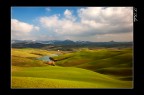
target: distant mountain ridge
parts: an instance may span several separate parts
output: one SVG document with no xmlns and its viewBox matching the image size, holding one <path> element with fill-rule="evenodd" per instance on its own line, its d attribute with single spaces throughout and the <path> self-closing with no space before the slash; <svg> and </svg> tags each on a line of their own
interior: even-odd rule
<svg viewBox="0 0 144 95">
<path fill-rule="evenodd" d="M 65 40 L 51 40 L 47 41 L 35 40 L 13 40 L 12 39 L 11 44 L 20 43 L 36 43 L 49 44 L 57 44 L 62 43 L 63 45 L 63 43 L 67 44 L 72 43 L 109 43 L 107 42 L 98 42 L 84 41 L 79 41 Z M 109 42 L 113 43 L 116 41 L 110 41 Z M 124 42 L 116 42 L 119 43 L 126 43 Z M 125 42 L 128 43 L 133 43 L 131 42 Z"/>
<path fill-rule="evenodd" d="M 133 43 L 131 42 L 117 42 L 113 41 L 107 42 L 96 42 L 84 41 L 80 41 L 64 40 L 54 40 L 46 41 L 30 40 L 12 40 L 11 43 L 13 48 L 26 48 L 24 47 L 33 48 L 41 48 L 49 46 L 58 47 L 60 46 L 62 49 L 62 47 L 64 48 L 68 47 L 66 48 L 79 47 L 132 47 Z"/>
</svg>

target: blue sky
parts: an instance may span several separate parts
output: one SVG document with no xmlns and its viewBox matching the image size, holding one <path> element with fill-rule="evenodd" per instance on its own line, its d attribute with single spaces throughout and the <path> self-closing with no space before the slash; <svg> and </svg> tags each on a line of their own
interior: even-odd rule
<svg viewBox="0 0 144 95">
<path fill-rule="evenodd" d="M 12 39 L 23 40 L 65 40 L 67 39 L 76 41 L 78 40 L 93 41 L 104 42 L 113 40 L 118 41 L 133 41 L 133 8 L 131 7 L 106 7 L 108 8 L 100 7 L 12 7 L 11 10 L 11 37 Z"/>
<path fill-rule="evenodd" d="M 44 16 L 48 16 L 56 14 L 61 14 L 63 18 L 63 13 L 65 10 L 66 9 L 73 10 L 73 15 L 77 16 L 76 12 L 77 10 L 78 9 L 83 7 L 12 7 L 11 10 L 12 12 L 11 17 L 15 19 L 20 19 L 18 20 L 23 21 L 29 23 L 33 23 L 34 18 L 36 19 L 37 17 Z"/>
</svg>

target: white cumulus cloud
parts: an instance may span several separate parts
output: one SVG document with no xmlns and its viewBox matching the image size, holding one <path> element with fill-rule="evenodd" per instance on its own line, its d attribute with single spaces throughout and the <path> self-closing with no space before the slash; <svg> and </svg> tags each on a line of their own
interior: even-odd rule
<svg viewBox="0 0 144 95">
<path fill-rule="evenodd" d="M 40 30 L 39 29 L 39 27 L 33 25 L 23 22 L 20 21 L 16 19 L 11 19 L 11 31 L 20 32 L 30 32 L 35 30 L 36 31 Z"/>
<path fill-rule="evenodd" d="M 128 32 L 132 31 L 133 23 L 133 13 L 132 8 L 128 7 L 109 7 L 105 8 L 101 7 L 89 7 L 85 8 L 82 8 L 78 10 L 78 14 L 81 20 L 81 23 L 86 25 L 95 30 L 95 33 L 101 33 L 99 34 L 104 33 L 104 34 L 107 33 L 115 33 Z"/>
<path fill-rule="evenodd" d="M 66 9 L 64 13 L 65 16 L 71 16 L 72 14 L 72 12 L 70 10 Z"/>
<path fill-rule="evenodd" d="M 71 10 L 66 9 L 64 12 L 64 18 L 61 19 L 56 15 L 51 16 L 43 17 L 40 18 L 40 21 L 43 26 L 49 30 L 47 31 L 53 31 L 53 32 L 62 36 L 69 36 L 69 37 L 77 39 L 76 37 L 82 38 L 82 37 L 86 39 L 86 37 L 93 37 L 107 39 L 105 38 L 104 38 L 106 34 L 117 35 L 125 35 L 127 33 L 132 34 L 133 26 L 133 12 L 131 7 L 87 7 L 85 8 L 81 8 L 77 10 L 77 14 L 79 18 L 79 22 L 78 20 L 77 22 L 72 19 L 69 19 L 74 17 Z M 128 37 L 127 39 L 132 39 L 132 36 L 127 36 Z M 125 39 L 126 41 L 126 38 L 127 37 L 123 36 Z M 117 39 L 121 40 L 121 38 L 117 38 Z M 102 37 L 97 37 L 99 36 L 104 36 Z M 115 40 L 115 37 L 114 38 Z"/>
<path fill-rule="evenodd" d="M 15 38 L 13 39 L 18 38 L 24 38 L 22 37 L 30 35 L 30 32 L 35 31 L 39 31 L 40 28 L 38 26 L 34 26 L 34 25 L 19 21 L 20 20 L 15 19 L 11 19 L 11 26 L 12 38 Z"/>
<path fill-rule="evenodd" d="M 106 41 L 110 40 L 121 41 L 132 41 L 133 39 L 133 8 L 131 7 L 86 7 L 84 8 L 78 8 L 76 12 L 77 12 L 77 14 L 73 14 L 74 10 L 65 9 L 63 12 L 59 14 L 59 13 L 47 16 L 44 16 L 38 17 L 38 24 L 41 26 L 37 26 L 33 25 L 14 19 L 11 20 L 11 29 L 13 33 L 13 35 L 19 37 L 19 35 L 24 34 L 30 34 L 32 30 L 33 31 L 37 31 L 41 28 L 38 27 L 41 27 L 42 31 L 40 31 L 39 35 L 40 39 L 45 38 L 50 40 L 51 39 L 61 39 L 63 40 L 68 38 L 72 40 L 80 40 L 99 41 Z M 48 10 L 49 10 L 49 8 L 45 8 Z M 42 36 L 45 35 L 44 37 Z"/>
<path fill-rule="evenodd" d="M 64 11 L 64 15 L 66 19 L 71 19 L 69 20 L 75 21 L 76 19 L 77 18 L 72 15 L 72 11 L 67 9 Z"/>
</svg>

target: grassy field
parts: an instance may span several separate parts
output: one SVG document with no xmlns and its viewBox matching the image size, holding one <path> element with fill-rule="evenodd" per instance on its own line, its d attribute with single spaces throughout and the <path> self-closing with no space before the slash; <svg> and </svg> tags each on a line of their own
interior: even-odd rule
<svg viewBox="0 0 144 95">
<path fill-rule="evenodd" d="M 38 49 L 27 48 L 23 49 L 14 49 L 13 47 L 12 52 L 12 64 L 11 62 L 12 68 L 11 66 L 12 76 L 11 87 L 14 88 L 132 88 L 132 49 L 98 49 L 94 50 L 84 49 L 79 50 L 70 53 L 62 52 L 60 56 L 53 58 L 58 61 L 56 61 L 56 66 L 51 66 L 46 64 L 42 61 L 41 60 L 37 60 L 37 58 L 47 55 L 53 54 L 57 54 L 59 52 L 55 51 L 49 51 Z"/>
<path fill-rule="evenodd" d="M 100 74 L 92 71 L 79 68 L 71 67 L 67 67 L 51 66 L 47 66 L 45 67 L 34 67 L 22 68 L 16 67 L 16 68 L 20 70 L 16 71 L 16 70 L 12 72 L 12 88 L 49 88 L 68 88 L 66 87 L 75 88 L 112 88 L 128 88 L 132 86 L 132 82 L 122 81 L 115 79 L 106 75 Z M 15 68 L 15 67 L 12 67 L 12 69 Z"/>
<path fill-rule="evenodd" d="M 90 70 L 101 73 L 109 75 L 118 76 L 122 79 L 126 79 L 127 81 L 126 77 L 128 77 L 128 76 L 132 78 L 132 55 L 133 57 L 132 49 L 128 48 L 124 49 L 120 49 L 122 50 L 116 49 L 104 49 L 92 50 L 84 49 L 80 51 L 73 53 L 66 54 L 58 57 L 55 57 L 56 60 L 60 60 L 56 63 L 61 66 L 69 67 L 69 66 L 87 69 Z M 131 80 L 133 79 L 128 78 Z"/>
</svg>

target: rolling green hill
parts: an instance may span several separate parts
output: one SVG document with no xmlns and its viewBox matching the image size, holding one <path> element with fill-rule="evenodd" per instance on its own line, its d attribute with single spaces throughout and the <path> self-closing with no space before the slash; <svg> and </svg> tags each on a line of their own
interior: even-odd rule
<svg viewBox="0 0 144 95">
<path fill-rule="evenodd" d="M 52 66 L 45 64 L 46 63 L 41 60 L 36 59 L 39 58 L 43 56 L 48 56 L 52 54 L 56 54 L 59 52 L 55 51 L 49 51 L 38 49 L 29 48 L 19 49 L 15 49 L 13 48 L 11 53 L 12 57 L 12 64 L 11 62 L 12 68 L 12 88 L 132 88 L 132 49 L 99 49 L 93 50 L 85 49 L 81 49 L 74 52 L 65 52 L 61 51 L 61 55 L 53 57 L 56 61 L 56 66 Z"/>
<path fill-rule="evenodd" d="M 107 49 L 89 50 L 86 49 L 73 53 L 62 55 L 64 56 L 55 57 L 55 60 L 59 60 L 57 61 L 57 65 L 69 67 L 69 66 L 82 68 L 90 70 L 101 73 L 111 75 L 121 76 L 125 77 L 130 76 L 132 77 L 132 58 L 133 54 L 132 53 L 132 49 L 120 49 L 122 50 L 114 49 Z"/>
<path fill-rule="evenodd" d="M 11 50 L 12 62 L 11 64 L 14 66 L 17 66 L 30 67 L 44 66 L 48 66 L 45 64 L 44 63 L 44 62 L 40 60 L 38 60 L 36 59 L 46 55 L 50 55 L 56 52 L 54 51 L 50 51 L 38 49 L 28 48 L 20 49 L 16 49 L 14 48 Z"/>
<path fill-rule="evenodd" d="M 45 66 L 47 67 L 30 67 L 26 68 L 22 67 L 21 68 L 17 67 L 11 67 L 14 68 L 20 69 L 17 72 L 16 70 L 12 72 L 12 88 L 68 88 L 66 87 L 75 88 L 112 88 L 129 88 L 132 86 L 132 82 L 122 81 L 116 79 L 108 76 L 106 75 L 100 74 L 92 71 L 79 68 L 71 67 L 65 67 L 53 66 L 55 67 L 49 66 Z"/>
</svg>

